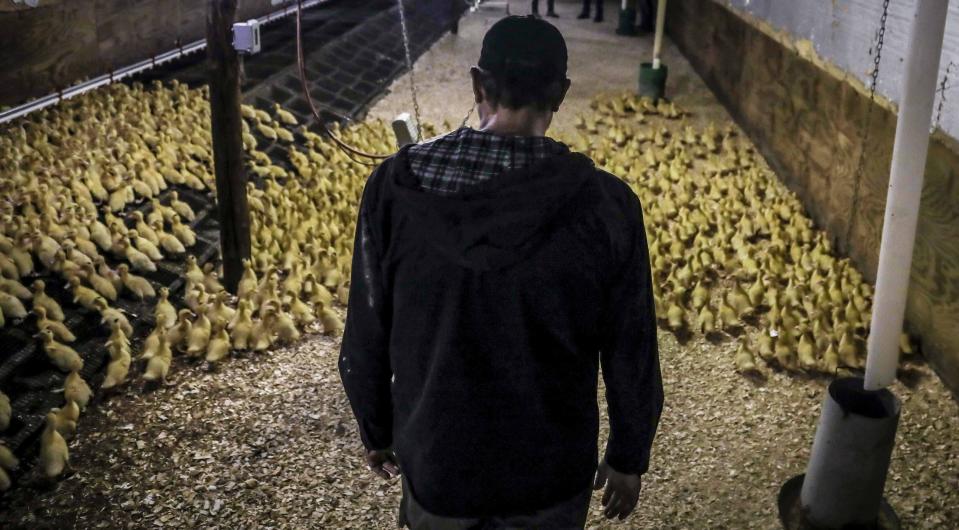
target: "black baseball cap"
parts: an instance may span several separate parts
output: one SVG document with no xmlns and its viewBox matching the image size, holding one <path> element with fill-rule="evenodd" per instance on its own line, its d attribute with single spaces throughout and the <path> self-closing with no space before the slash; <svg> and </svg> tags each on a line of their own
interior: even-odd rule
<svg viewBox="0 0 959 530">
<path fill-rule="evenodd" d="M 559 30 L 551 24 L 532 15 L 526 16 L 514 16 L 505 17 L 493 24 L 484 37 L 478 67 L 497 76 L 536 78 L 543 82 L 562 80 L 566 78 L 567 70 L 568 52 L 565 40 Z"/>
</svg>

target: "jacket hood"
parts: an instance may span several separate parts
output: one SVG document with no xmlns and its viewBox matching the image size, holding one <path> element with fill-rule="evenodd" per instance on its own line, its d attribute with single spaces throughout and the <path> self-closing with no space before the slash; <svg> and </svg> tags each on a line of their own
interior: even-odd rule
<svg viewBox="0 0 959 530">
<path fill-rule="evenodd" d="M 492 270 L 512 265 L 530 255 L 554 231 L 574 218 L 580 201 L 573 200 L 595 172 L 593 162 L 583 154 L 569 153 L 554 156 L 520 169 L 510 170 L 457 194 L 441 194 L 420 186 L 418 177 L 410 171 L 406 151 L 402 150 L 396 157 L 391 185 L 397 198 L 394 213 L 415 226 L 413 232 L 428 238 L 427 243 L 449 259 L 461 266 L 479 271 Z"/>
</svg>

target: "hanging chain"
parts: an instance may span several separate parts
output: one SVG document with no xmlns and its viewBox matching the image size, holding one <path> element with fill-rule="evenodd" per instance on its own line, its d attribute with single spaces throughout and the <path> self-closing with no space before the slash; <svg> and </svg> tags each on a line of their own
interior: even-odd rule
<svg viewBox="0 0 959 530">
<path fill-rule="evenodd" d="M 474 103 L 473 105 L 471 105 L 467 113 L 463 119 L 461 123 L 460 128 L 466 127 L 469 120 L 474 112 L 475 108 L 476 108 Z"/>
<path fill-rule="evenodd" d="M 948 88 L 947 83 L 950 72 L 955 62 L 950 61 L 946 69 L 938 91 L 940 92 L 940 99 L 938 104 L 936 117 L 933 126 L 933 130 L 939 128 L 943 108 L 946 98 L 946 91 Z"/>
<path fill-rule="evenodd" d="M 414 67 L 410 47 L 410 40 L 407 25 L 403 0 L 397 0 L 405 55 L 406 65 L 409 71 L 410 87 L 411 97 L 414 109 L 416 132 L 416 142 L 420 142 L 422 138 L 421 127 L 421 114 L 418 99 L 417 89 L 414 77 Z"/>
<path fill-rule="evenodd" d="M 868 142 L 879 73 L 879 70 L 888 14 L 889 0 L 884 0 L 883 4 L 879 30 L 877 34 L 875 52 L 873 60 L 874 65 L 870 74 L 869 101 L 864 122 L 863 130 L 860 139 L 860 150 L 856 170 L 854 174 L 853 200 L 847 225 L 845 241 L 848 246 L 851 239 L 854 224 L 858 211 L 860 186 L 865 164 L 866 147 Z"/>
</svg>

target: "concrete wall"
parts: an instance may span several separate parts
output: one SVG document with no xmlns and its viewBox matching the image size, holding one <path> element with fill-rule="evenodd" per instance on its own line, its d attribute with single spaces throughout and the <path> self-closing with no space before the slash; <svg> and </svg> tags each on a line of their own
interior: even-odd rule
<svg viewBox="0 0 959 530">
<path fill-rule="evenodd" d="M 205 37 L 207 2 L 199 0 L 42 0 L 37 8 L 28 8 L 3 1 L 0 5 L 0 105 L 12 105 L 65 88 L 79 80 L 99 75 Z M 239 0 L 238 20 L 261 16 L 276 9 L 269 0 Z"/>
<path fill-rule="evenodd" d="M 863 147 L 860 137 L 870 105 L 859 75 L 851 73 L 817 55 L 808 40 L 798 39 L 745 12 L 711 0 L 670 1 L 667 22 L 668 34 L 793 191 L 797 192 L 817 224 L 828 231 L 841 249 L 851 256 L 869 280 L 875 280 L 895 122 L 895 108 L 887 100 L 872 104 L 872 126 L 866 149 L 866 166 L 857 188 L 854 168 Z M 908 327 L 921 337 L 923 352 L 952 390 L 959 391 L 959 142 L 942 134 L 935 134 L 930 145 L 907 308 Z M 778 10 L 793 2 L 775 2 Z M 898 60 L 883 60 L 884 65 L 895 65 Z M 852 208 L 858 194 L 858 209 Z"/>
</svg>

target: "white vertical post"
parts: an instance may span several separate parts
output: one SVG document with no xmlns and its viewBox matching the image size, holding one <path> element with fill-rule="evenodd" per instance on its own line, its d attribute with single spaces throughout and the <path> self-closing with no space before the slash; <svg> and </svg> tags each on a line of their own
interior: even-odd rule
<svg viewBox="0 0 959 530">
<path fill-rule="evenodd" d="M 666 4 L 666 0 L 658 0 L 658 3 L 656 17 L 656 24 L 654 41 L 653 58 L 652 65 L 653 69 L 660 69 L 660 55 L 664 30 Z"/>
<path fill-rule="evenodd" d="M 627 9 L 628 0 L 622 0 L 621 6 L 621 10 L 624 11 Z"/>
<path fill-rule="evenodd" d="M 902 329 L 929 138 L 929 130 L 949 0 L 918 0 L 916 5 L 901 94 L 881 241 L 875 298 L 869 338 L 864 389 L 875 390 L 888 386 L 895 379 L 899 354 L 899 336 Z"/>
</svg>

